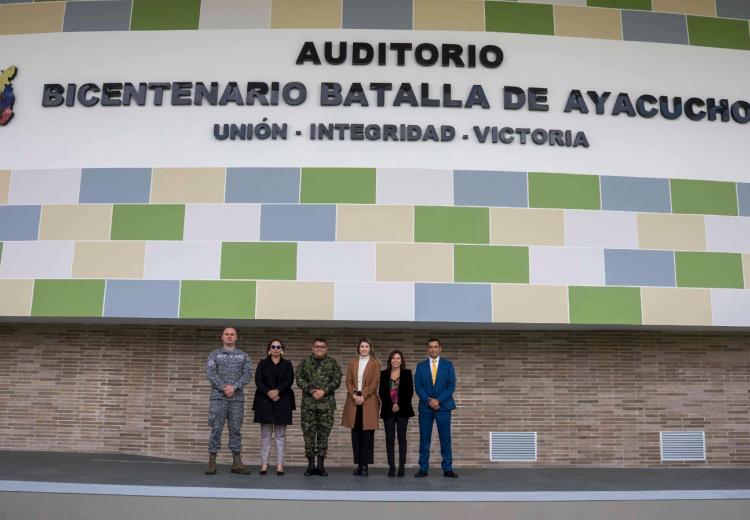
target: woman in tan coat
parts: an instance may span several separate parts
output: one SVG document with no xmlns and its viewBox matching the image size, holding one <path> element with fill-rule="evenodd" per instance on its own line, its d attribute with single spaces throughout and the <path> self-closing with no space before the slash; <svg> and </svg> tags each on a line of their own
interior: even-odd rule
<svg viewBox="0 0 750 520">
<path fill-rule="evenodd" d="M 342 416 L 342 425 L 351 428 L 351 433 L 354 462 L 357 466 L 354 475 L 361 476 L 368 476 L 368 464 L 374 463 L 374 431 L 378 428 L 380 403 L 378 392 L 380 376 L 380 364 L 374 356 L 371 340 L 363 338 L 358 341 L 357 356 L 348 365 L 345 379 L 347 391 L 347 396 Z"/>
</svg>

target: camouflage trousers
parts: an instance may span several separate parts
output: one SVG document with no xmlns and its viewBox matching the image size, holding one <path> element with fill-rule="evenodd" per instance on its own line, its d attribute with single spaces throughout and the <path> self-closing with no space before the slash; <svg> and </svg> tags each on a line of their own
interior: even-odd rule
<svg viewBox="0 0 750 520">
<path fill-rule="evenodd" d="M 210 400 L 208 423 L 211 428 L 208 449 L 209 453 L 214 453 L 218 452 L 221 446 L 221 438 L 225 423 L 228 423 L 229 435 L 229 448 L 233 453 L 237 453 L 241 452 L 241 429 L 244 418 L 244 401 L 240 401 L 224 399 L 216 400 L 217 399 Z"/>
<path fill-rule="evenodd" d="M 327 454 L 329 435 L 333 425 L 334 415 L 334 409 L 317 409 L 313 407 L 307 407 L 303 405 L 301 412 L 301 426 L 303 434 L 305 447 L 305 457 L 321 456 L 325 457 Z"/>
</svg>

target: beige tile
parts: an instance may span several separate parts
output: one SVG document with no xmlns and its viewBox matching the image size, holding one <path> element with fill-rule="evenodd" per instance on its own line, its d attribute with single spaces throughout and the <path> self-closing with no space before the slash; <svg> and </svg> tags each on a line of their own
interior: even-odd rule
<svg viewBox="0 0 750 520">
<path fill-rule="evenodd" d="M 334 284 L 325 282 L 309 282 L 257 281 L 256 319 L 314 320 L 332 320 L 334 305 Z"/>
<path fill-rule="evenodd" d="M 413 206 L 365 205 L 339 205 L 337 209 L 337 240 L 344 241 L 414 242 L 414 210 Z"/>
<path fill-rule="evenodd" d="M 683 250 L 701 251 L 706 249 L 705 227 L 703 215 L 652 214 L 637 214 L 639 247 L 650 249 Z"/>
<path fill-rule="evenodd" d="M 273 0 L 271 18 L 271 28 L 327 28 L 340 29 L 342 25 L 342 0 Z"/>
<path fill-rule="evenodd" d="M 77 242 L 75 248 L 72 273 L 73 278 L 114 278 L 137 279 L 143 278 L 145 253 L 145 242 L 121 242 Z"/>
<path fill-rule="evenodd" d="M 716 0 L 652 0 L 652 9 L 656 12 L 664 12 L 685 14 L 707 16 L 716 16 Z"/>
<path fill-rule="evenodd" d="M 493 322 L 510 323 L 548 323 L 552 324 L 569 323 L 567 286 L 540 286 L 509 284 L 492 284 L 492 302 Z"/>
<path fill-rule="evenodd" d="M 554 5 L 555 36 L 567 36 L 621 40 L 622 36 L 620 10 L 615 9 L 591 8 L 583 7 Z"/>
<path fill-rule="evenodd" d="M 151 198 L 151 203 L 179 203 L 224 202 L 225 180 L 225 168 L 155 168 L 152 175 Z"/>
<path fill-rule="evenodd" d="M 0 280 L 0 316 L 30 316 L 33 293 L 33 280 Z"/>
<path fill-rule="evenodd" d="M 42 207 L 39 236 L 40 240 L 108 240 L 110 235 L 112 216 L 112 205 L 46 205 Z"/>
<path fill-rule="evenodd" d="M 381 281 L 441 282 L 453 282 L 453 244 L 376 244 L 376 280 Z"/>
<path fill-rule="evenodd" d="M 485 31 L 484 12 L 484 2 L 477 0 L 414 0 L 413 7 L 413 29 L 418 30 L 452 30 Z"/>
<path fill-rule="evenodd" d="M 750 289 L 750 254 L 743 254 L 743 266 L 744 286 L 746 289 Z"/>
<path fill-rule="evenodd" d="M 201 0 L 200 29 L 268 28 L 270 24 L 271 0 Z"/>
<path fill-rule="evenodd" d="M 62 31 L 64 13 L 65 9 L 65 1 L 54 2 L 13 4 L 0 5 L 0 34 L 24 34 L 58 32 Z"/>
<path fill-rule="evenodd" d="M 7 204 L 8 200 L 9 187 L 10 181 L 10 170 L 0 170 L 0 204 Z"/>
<path fill-rule="evenodd" d="M 710 294 L 710 289 L 674 288 L 665 288 L 645 287 L 641 289 L 643 325 L 691 325 L 695 326 L 712 325 L 712 318 Z"/>
<path fill-rule="evenodd" d="M 505 208 L 490 208 L 490 244 L 519 245 L 564 245 L 564 214 L 563 210 L 549 209 Z"/>
</svg>

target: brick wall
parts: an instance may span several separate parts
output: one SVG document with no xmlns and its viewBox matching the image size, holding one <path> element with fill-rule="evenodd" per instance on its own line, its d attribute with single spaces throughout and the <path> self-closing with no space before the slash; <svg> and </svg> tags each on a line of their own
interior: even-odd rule
<svg viewBox="0 0 750 520">
<path fill-rule="evenodd" d="M 356 338 L 363 334 L 372 338 L 382 362 L 392 347 L 404 350 L 410 368 L 424 355 L 424 340 L 433 333 L 444 339 L 443 355 L 455 362 L 459 380 L 453 430 L 455 466 L 500 466 L 488 460 L 488 431 L 537 431 L 539 435 L 539 466 L 659 466 L 659 431 L 666 429 L 705 429 L 709 466 L 750 466 L 750 348 L 746 333 L 686 333 L 639 331 L 463 331 L 314 329 L 242 329 L 240 347 L 249 352 L 255 365 L 269 337 L 279 336 L 288 341 L 287 357 L 297 364 L 309 351 L 310 338 L 319 335 L 329 337 L 329 353 L 345 365 L 354 355 Z M 208 385 L 204 375 L 205 357 L 217 344 L 218 331 L 211 327 L 177 326 L 34 324 L 0 324 L 0 449 L 118 452 L 194 460 L 206 459 Z M 334 426 L 329 457 L 332 465 L 351 465 L 349 429 Z M 243 430 L 246 460 L 256 464 L 259 428 L 253 424 L 249 401 Z M 288 465 L 304 462 L 298 411 L 288 439 Z M 409 463 L 416 464 L 418 441 L 416 419 L 411 421 Z M 376 433 L 376 463 L 385 464 L 383 429 Z M 433 462 L 439 462 L 437 444 L 433 445 Z"/>
</svg>

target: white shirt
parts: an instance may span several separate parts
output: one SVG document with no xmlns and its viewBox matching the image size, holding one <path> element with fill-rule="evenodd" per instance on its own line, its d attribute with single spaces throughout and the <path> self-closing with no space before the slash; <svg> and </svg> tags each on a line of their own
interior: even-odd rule
<svg viewBox="0 0 750 520">
<path fill-rule="evenodd" d="M 359 356 L 358 372 L 357 383 L 357 391 L 362 391 L 363 379 L 364 372 L 370 358 L 369 354 L 368 356 L 362 357 L 364 356 Z"/>
</svg>

